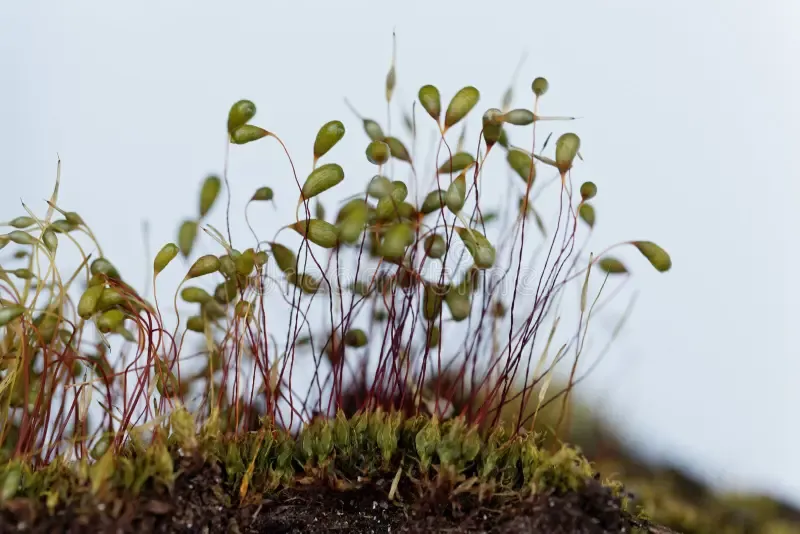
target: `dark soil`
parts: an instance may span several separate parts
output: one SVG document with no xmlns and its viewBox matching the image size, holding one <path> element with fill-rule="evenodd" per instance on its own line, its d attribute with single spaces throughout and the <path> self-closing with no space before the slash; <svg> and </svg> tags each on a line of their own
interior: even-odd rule
<svg viewBox="0 0 800 534">
<path fill-rule="evenodd" d="M 403 503 L 391 503 L 387 498 L 391 480 L 382 480 L 353 490 L 343 491 L 316 485 L 288 489 L 267 498 L 256 498 L 252 504 L 239 507 L 235 490 L 227 485 L 219 468 L 207 467 L 179 476 L 171 493 L 157 493 L 151 490 L 134 499 L 117 498 L 100 507 L 86 499 L 84 503 L 73 503 L 50 514 L 41 504 L 19 499 L 6 503 L 0 514 L 0 533 L 24 532 L 45 533 L 123 533 L 127 532 L 236 534 L 259 533 L 347 533 L 528 533 L 549 534 L 572 533 L 629 533 L 637 523 L 621 510 L 619 502 L 598 482 L 592 481 L 582 491 L 563 494 L 543 493 L 525 501 L 504 499 L 481 504 L 474 495 L 454 500 L 414 494 L 409 486 L 404 493 Z M 647 527 L 637 532 L 666 533 L 671 531 Z"/>
</svg>

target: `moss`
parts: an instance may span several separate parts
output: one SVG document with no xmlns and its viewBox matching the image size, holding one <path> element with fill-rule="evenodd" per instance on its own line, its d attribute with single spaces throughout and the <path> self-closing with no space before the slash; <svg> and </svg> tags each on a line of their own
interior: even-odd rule
<svg viewBox="0 0 800 534">
<path fill-rule="evenodd" d="M 16 498 L 40 499 L 43 495 L 49 509 L 90 495 L 102 502 L 117 494 L 137 495 L 145 488 L 159 486 L 169 490 L 177 473 L 175 467 L 184 458 L 222 466 L 228 482 L 239 490 L 241 501 L 246 501 L 249 494 L 267 494 L 314 480 L 340 487 L 355 487 L 361 481 L 399 474 L 394 484 L 412 482 L 421 492 L 431 487 L 472 487 L 483 499 L 498 494 L 508 494 L 518 498 L 546 492 L 562 493 L 576 491 L 596 476 L 590 464 L 576 449 L 565 446 L 554 452 L 541 448 L 539 438 L 532 434 L 507 437 L 497 432 L 486 438 L 459 418 L 444 422 L 425 417 L 401 418 L 398 413 L 383 412 L 361 413 L 350 419 L 340 416 L 332 420 L 316 419 L 295 436 L 270 426 L 238 436 L 224 437 L 204 427 L 197 433 L 188 431 L 185 412 L 178 410 L 172 416 L 171 423 L 155 430 L 152 443 L 144 447 L 134 442 L 116 451 L 112 446 L 92 465 L 85 460 L 70 462 L 60 458 L 42 467 L 16 462 L 4 466 L 2 476 L 5 500 Z M 618 493 L 619 483 L 608 483 L 609 492 Z"/>
</svg>

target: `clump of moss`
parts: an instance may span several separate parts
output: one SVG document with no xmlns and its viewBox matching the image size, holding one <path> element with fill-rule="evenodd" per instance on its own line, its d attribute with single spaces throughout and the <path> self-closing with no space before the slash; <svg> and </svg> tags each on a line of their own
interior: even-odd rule
<svg viewBox="0 0 800 534">
<path fill-rule="evenodd" d="M 225 480 L 225 489 L 219 488 L 221 504 L 230 508 L 257 504 L 267 497 L 297 486 L 320 485 L 335 491 L 349 491 L 383 480 L 392 482 L 381 490 L 391 502 L 434 500 L 446 508 L 466 499 L 487 506 L 501 506 L 505 503 L 526 501 L 538 495 L 563 495 L 577 493 L 599 485 L 598 476 L 588 461 L 575 449 L 565 445 L 554 453 L 541 447 L 540 437 L 495 431 L 487 436 L 460 418 L 444 421 L 421 415 L 406 419 L 398 412 L 365 412 L 348 419 L 340 412 L 333 420 L 316 419 L 295 435 L 268 424 L 259 430 L 239 435 L 222 435 L 213 418 L 196 430 L 192 416 L 178 408 L 166 422 L 150 429 L 150 443 L 134 440 L 116 448 L 112 445 L 91 464 L 84 459 L 69 461 L 61 457 L 42 467 L 25 462 L 7 463 L 0 473 L 3 503 L 25 500 L 33 510 L 44 508 L 51 514 L 61 510 L 111 507 L 121 498 L 134 499 L 144 491 L 168 494 L 183 471 L 221 467 Z M 619 519 L 632 527 L 648 524 L 630 514 L 628 496 L 618 481 L 603 484 L 607 502 L 617 502 Z"/>
<path fill-rule="evenodd" d="M 533 109 L 513 108 L 510 88 L 500 107 L 485 110 L 474 155 L 467 145 L 466 122 L 482 96 L 475 86 L 461 87 L 444 107 L 437 87 L 425 84 L 417 94 L 433 134 L 437 161 L 426 171 L 416 153 L 418 120 L 404 109 L 407 142 L 372 119 L 357 114 L 367 138 L 363 155 L 377 173 L 345 199 L 331 218 L 321 202 L 349 185 L 342 165 L 327 161 L 347 131 L 342 121 L 328 121 L 318 130 L 305 180 L 275 129 L 256 125 L 256 104 L 243 98 L 228 110 L 226 148 L 279 143 L 291 165 L 298 191 L 294 220 L 284 221 L 269 242 L 258 235 L 244 212 L 255 243 L 237 249 L 230 228 L 230 187 L 226 157 L 223 173 L 202 180 L 196 215 L 180 222 L 176 242 L 164 244 L 152 258 L 152 300 L 126 283 L 118 267 L 105 256 L 86 219 L 59 204 L 60 170 L 44 217 L 29 211 L 6 222 L 13 230 L 0 237 L 0 248 L 12 244 L 17 250 L 0 271 L 0 416 L 0 451 L 3 499 L 44 497 L 50 509 L 84 494 L 96 500 L 119 491 L 137 494 L 147 487 L 171 487 L 183 457 L 221 466 L 239 501 L 303 481 L 328 482 L 341 489 L 377 476 L 392 476 L 391 497 L 404 486 L 478 495 L 478 500 L 504 494 L 520 496 L 578 491 L 595 476 L 586 460 L 573 448 L 557 446 L 561 428 L 569 426 L 570 391 L 586 376 L 576 374 L 600 293 L 610 279 L 626 277 L 629 267 L 608 251 L 585 258 L 576 237 L 595 228 L 597 186 L 589 181 L 573 188 L 573 171 L 581 160 L 579 135 L 567 131 L 553 141 L 535 133 L 544 121 L 574 119 L 538 115 L 549 82 L 537 77 L 531 85 Z M 558 342 L 558 317 L 547 335 L 536 335 L 571 281 L 581 283 L 577 330 Z M 530 247 L 532 223 L 555 254 L 543 264 L 534 296 L 519 275 Z M 481 196 L 491 161 L 499 157 L 507 171 L 510 205 L 490 211 Z M 182 259 L 189 264 L 173 296 L 176 328 L 166 328 L 158 291 L 164 275 Z M 614 245 L 635 249 L 660 273 L 673 267 L 668 252 L 650 241 L 624 241 Z M 545 396 L 556 366 L 571 357 L 569 380 L 557 395 Z M 547 197 L 558 207 L 554 233 L 549 233 L 534 204 Z M 274 330 L 268 296 L 280 298 L 290 318 L 285 328 Z M 224 232 L 207 222 L 224 188 L 228 196 Z M 56 262 L 66 243 L 77 247 L 81 263 L 69 272 Z M 253 192 L 247 205 L 276 206 L 274 189 L 265 184 Z M 542 142 L 529 152 L 510 143 L 522 127 Z M 219 245 L 218 253 L 195 256 L 197 241 L 206 235 Z M 550 198 L 536 175 L 550 171 L 560 189 Z M 391 115 L 396 74 L 393 62 L 384 95 Z M 557 410 L 552 433 L 537 430 Z M 590 289 L 599 275 L 603 282 L 593 299 Z M 533 347 L 537 339 L 547 339 L 537 358 Z M 299 367 L 312 372 L 302 382 Z M 194 310 L 182 315 L 178 302 Z M 322 310 L 323 322 L 308 318 Z M 621 499 L 616 485 L 605 489 Z"/>
</svg>

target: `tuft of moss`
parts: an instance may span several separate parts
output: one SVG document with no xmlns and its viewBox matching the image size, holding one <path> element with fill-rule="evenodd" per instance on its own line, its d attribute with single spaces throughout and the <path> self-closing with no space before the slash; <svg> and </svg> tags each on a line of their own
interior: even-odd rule
<svg viewBox="0 0 800 534">
<path fill-rule="evenodd" d="M 3 501 L 18 498 L 38 500 L 42 497 L 49 511 L 81 501 L 88 495 L 99 504 L 119 495 L 138 495 L 144 488 L 161 487 L 169 491 L 179 473 L 177 467 L 182 461 L 221 466 L 231 487 L 238 489 L 240 501 L 246 502 L 249 494 L 271 494 L 300 483 L 327 483 L 340 488 L 356 487 L 364 481 L 386 477 L 395 478 L 394 486 L 410 481 L 421 493 L 431 488 L 470 488 L 482 500 L 501 495 L 523 498 L 540 493 L 577 491 L 598 477 L 591 465 L 579 451 L 566 445 L 553 452 L 541 447 L 541 436 L 533 434 L 508 435 L 500 430 L 487 436 L 459 417 L 444 421 L 425 416 L 404 417 L 398 412 L 363 412 L 347 419 L 341 412 L 333 419 L 315 419 L 295 435 L 269 424 L 259 430 L 227 436 L 216 433 L 208 422 L 196 431 L 185 409 L 177 409 L 168 422 L 152 430 L 152 442 L 146 446 L 134 440 L 117 450 L 110 446 L 96 461 L 68 461 L 63 456 L 39 468 L 27 462 L 8 462 L 2 470 Z M 606 482 L 610 495 L 622 495 L 620 482 Z"/>
</svg>

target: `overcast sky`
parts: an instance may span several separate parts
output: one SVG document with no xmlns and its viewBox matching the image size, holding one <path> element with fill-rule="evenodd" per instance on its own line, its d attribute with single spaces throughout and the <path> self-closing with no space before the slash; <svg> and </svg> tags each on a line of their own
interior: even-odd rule
<svg viewBox="0 0 800 534">
<path fill-rule="evenodd" d="M 398 101 L 409 105 L 421 84 L 436 83 L 447 100 L 462 85 L 473 84 L 482 91 L 480 110 L 497 105 L 523 52 L 529 53 L 515 86 L 518 106 L 529 106 L 529 81 L 546 75 L 552 87 L 542 104 L 545 112 L 583 117 L 568 127 L 582 135 L 584 161 L 576 173 L 599 184 L 598 227 L 593 243 L 609 244 L 624 239 L 651 239 L 670 249 L 675 267 L 661 276 L 631 255 L 640 294 L 637 309 L 604 372 L 587 389 L 602 397 L 627 438 L 653 455 L 682 463 L 724 487 L 768 489 L 800 503 L 800 458 L 795 452 L 800 433 L 795 412 L 800 405 L 800 351 L 796 342 L 800 216 L 800 185 L 790 158 L 800 139 L 800 37 L 800 4 L 795 0 L 500 2 L 445 1 L 367 2 L 27 2 L 0 4 L 0 211 L 5 219 L 21 214 L 20 199 L 40 210 L 53 185 L 57 152 L 63 160 L 61 204 L 82 214 L 128 280 L 141 288 L 146 272 L 140 224 L 145 215 L 152 226 L 151 248 L 173 239 L 178 221 L 196 211 L 196 191 L 203 176 L 222 169 L 225 115 L 232 101 L 249 97 L 260 107 L 256 123 L 279 133 L 297 158 L 307 158 L 317 129 L 326 120 L 342 119 L 350 130 L 336 156 L 353 180 L 369 177 L 370 169 L 363 157 L 364 135 L 342 100 L 346 95 L 365 115 L 384 118 L 383 81 L 391 55 L 391 31 L 398 32 Z M 274 146 L 233 152 L 231 171 L 236 215 L 256 186 L 270 185 L 292 205 L 297 196 L 285 160 Z M 247 231 L 239 216 L 232 222 L 235 235 Z M 218 209 L 211 220 L 225 221 Z"/>
</svg>

